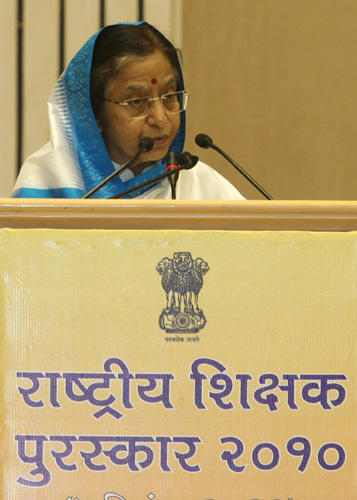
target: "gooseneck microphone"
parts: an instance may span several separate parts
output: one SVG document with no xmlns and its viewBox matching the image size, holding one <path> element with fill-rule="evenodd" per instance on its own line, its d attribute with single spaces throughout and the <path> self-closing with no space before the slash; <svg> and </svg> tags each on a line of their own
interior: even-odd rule
<svg viewBox="0 0 357 500">
<path fill-rule="evenodd" d="M 136 191 L 146 187 L 152 184 L 155 184 L 167 177 L 169 177 L 180 172 L 180 171 L 185 169 L 187 170 L 192 168 L 196 165 L 198 161 L 198 157 L 193 155 L 189 152 L 185 152 L 179 155 L 178 162 L 179 166 L 177 168 L 171 169 L 162 174 L 139 185 L 122 192 L 111 198 L 111 199 L 115 199 L 122 198 Z"/>
<path fill-rule="evenodd" d="M 179 166 L 179 156 L 176 152 L 170 151 L 167 156 L 167 160 L 166 161 L 167 163 L 166 172 L 170 172 L 173 174 L 169 176 L 169 181 L 171 186 L 172 198 L 172 199 L 176 199 L 176 186 L 178 179 L 179 175 L 179 171 L 177 170 Z"/>
<path fill-rule="evenodd" d="M 274 200 L 254 179 L 239 165 L 229 156 L 226 153 L 213 143 L 212 139 L 206 134 L 200 133 L 195 137 L 195 141 L 198 146 L 206 149 L 211 148 L 215 150 L 219 153 L 235 167 L 254 187 L 269 200 Z"/>
<path fill-rule="evenodd" d="M 141 153 L 150 151 L 154 147 L 154 142 L 152 138 L 148 137 L 144 137 L 140 142 L 137 151 L 133 157 L 132 157 L 126 162 L 113 172 L 105 179 L 86 194 L 81 198 L 84 199 L 88 198 L 95 193 L 105 185 L 117 175 L 118 175 L 126 169 L 130 167 L 140 155 Z"/>
</svg>

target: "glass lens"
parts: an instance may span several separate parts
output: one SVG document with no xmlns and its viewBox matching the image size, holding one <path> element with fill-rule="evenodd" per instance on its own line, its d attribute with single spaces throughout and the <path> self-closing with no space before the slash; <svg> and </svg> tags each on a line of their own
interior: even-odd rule
<svg viewBox="0 0 357 500">
<path fill-rule="evenodd" d="M 160 100 L 163 107 L 168 114 L 178 113 L 186 109 L 188 94 L 184 91 L 176 92 L 162 95 L 161 97 L 156 98 L 152 98 L 146 97 L 129 99 L 123 102 L 124 107 L 126 111 L 131 118 L 139 118 L 147 116 L 149 114 L 151 106 L 153 105 L 153 101 Z"/>
<path fill-rule="evenodd" d="M 139 117 L 144 116 L 148 113 L 149 105 L 149 98 L 145 97 L 141 98 L 129 99 L 125 101 L 124 102 L 125 108 L 130 116 L 133 117 Z"/>
<path fill-rule="evenodd" d="M 182 111 L 182 92 L 178 92 L 180 93 L 175 93 L 165 94 L 161 96 L 161 101 L 166 110 L 171 113 L 175 113 L 181 111 Z"/>
</svg>

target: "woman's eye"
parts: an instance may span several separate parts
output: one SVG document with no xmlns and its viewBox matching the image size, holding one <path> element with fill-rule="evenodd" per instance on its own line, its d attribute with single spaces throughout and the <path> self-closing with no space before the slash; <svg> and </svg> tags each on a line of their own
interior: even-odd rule
<svg viewBox="0 0 357 500">
<path fill-rule="evenodd" d="M 131 107 L 136 108 L 145 106 L 145 99 L 137 98 L 139 99 L 132 99 L 127 101 L 127 102 Z"/>
<path fill-rule="evenodd" d="M 168 93 L 164 96 L 166 101 L 173 101 L 177 99 L 177 97 L 176 93 L 172 92 L 173 93 Z"/>
<path fill-rule="evenodd" d="M 177 94 L 173 93 L 171 94 L 167 94 L 162 96 L 164 105 L 169 108 L 171 109 L 177 106 L 178 105 Z"/>
</svg>

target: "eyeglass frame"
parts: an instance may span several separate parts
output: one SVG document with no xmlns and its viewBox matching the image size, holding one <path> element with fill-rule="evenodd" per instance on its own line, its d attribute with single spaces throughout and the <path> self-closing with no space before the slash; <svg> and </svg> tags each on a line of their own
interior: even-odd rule
<svg viewBox="0 0 357 500">
<path fill-rule="evenodd" d="M 178 111 L 167 111 L 165 107 L 165 114 L 177 114 L 185 111 L 187 107 L 188 97 L 191 94 L 185 90 L 180 90 L 182 91 L 170 92 L 157 97 L 149 97 L 147 96 L 128 99 L 121 102 L 103 97 L 103 100 L 109 102 L 122 106 L 127 106 L 129 101 L 133 101 L 143 99 L 147 99 L 148 103 L 152 101 L 160 100 L 162 105 L 162 98 L 166 96 L 173 95 L 181 94 L 185 100 L 183 101 L 184 105 L 184 108 Z M 139 119 L 147 117 L 150 113 L 151 106 L 148 106 L 148 113 L 140 116 L 136 116 L 128 117 L 130 119 Z"/>
</svg>

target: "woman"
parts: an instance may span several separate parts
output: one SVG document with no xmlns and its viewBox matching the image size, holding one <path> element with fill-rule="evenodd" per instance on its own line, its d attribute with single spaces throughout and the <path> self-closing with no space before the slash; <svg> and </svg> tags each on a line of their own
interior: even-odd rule
<svg viewBox="0 0 357 500">
<path fill-rule="evenodd" d="M 169 150 L 180 154 L 183 150 L 185 135 L 185 112 L 188 95 L 184 88 L 182 73 L 176 49 L 158 30 L 146 23 L 109 25 L 91 37 L 75 56 L 59 79 L 49 101 L 49 116 L 51 132 L 51 142 L 29 157 L 23 165 L 14 189 L 13 197 L 44 198 L 81 198 L 104 180 L 137 152 L 140 141 L 145 137 L 152 138 L 154 144 L 152 150 L 141 153 L 131 168 L 122 171 L 92 196 L 98 198 L 110 198 L 150 180 L 166 171 L 165 159 Z M 176 188 L 176 198 L 181 199 L 243 199 L 239 192 L 224 178 L 208 166 L 199 162 L 193 169 L 181 171 Z M 171 199 L 170 182 L 166 179 L 136 191 L 127 197 Z"/>
</svg>

